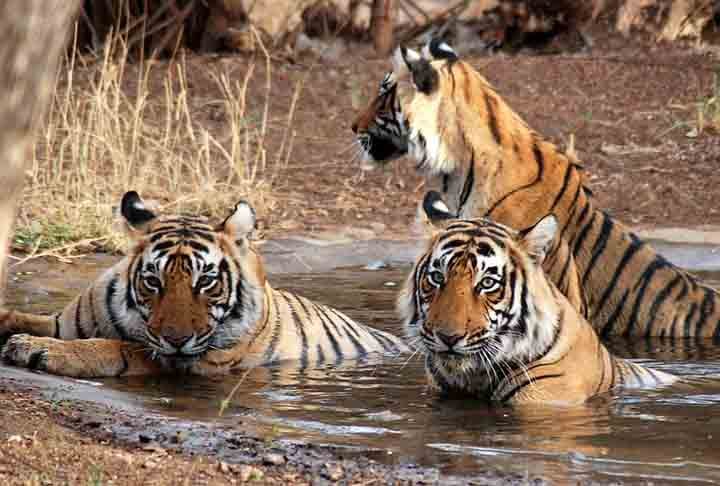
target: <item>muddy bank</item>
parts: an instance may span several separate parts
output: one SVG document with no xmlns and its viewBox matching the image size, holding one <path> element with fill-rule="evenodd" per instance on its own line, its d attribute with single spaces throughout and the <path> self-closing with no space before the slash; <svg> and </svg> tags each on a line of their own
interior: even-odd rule
<svg viewBox="0 0 720 486">
<path fill-rule="evenodd" d="M 161 416 L 141 415 L 129 408 L 117 409 L 86 401 L 54 397 L 54 391 L 29 385 L 18 376 L 10 377 L 0 375 L 0 417 L 0 483 L 5 484 L 147 484 L 164 485 L 187 484 L 233 484 L 251 481 L 274 484 L 319 484 L 340 482 L 346 484 L 467 484 L 469 479 L 443 474 L 436 468 L 426 468 L 404 463 L 399 457 L 396 465 L 381 464 L 372 457 L 386 452 L 262 438 L 223 426 L 197 425 L 190 429 Z M 528 484 L 527 477 L 489 471 L 475 476 L 473 480 L 486 484 Z M 542 478 L 531 478 L 531 484 L 547 484 Z"/>
</svg>

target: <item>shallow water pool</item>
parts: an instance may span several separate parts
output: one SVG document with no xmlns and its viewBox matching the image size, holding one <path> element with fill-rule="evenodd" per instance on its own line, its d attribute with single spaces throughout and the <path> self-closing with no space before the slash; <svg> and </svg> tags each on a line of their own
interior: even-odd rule
<svg viewBox="0 0 720 486">
<path fill-rule="evenodd" d="M 228 397 L 240 378 L 233 376 L 218 380 L 157 378 L 101 380 L 99 389 L 123 392 L 111 400 L 128 401 L 148 412 L 175 419 L 190 431 L 197 423 L 218 423 L 267 437 L 352 446 L 357 453 L 372 452 L 373 457 L 384 461 L 437 466 L 446 473 L 468 477 L 491 468 L 565 483 L 571 480 L 605 483 L 714 484 L 720 481 L 720 379 L 720 345 L 689 341 L 672 343 L 657 340 L 615 341 L 608 344 L 615 353 L 685 377 L 681 384 L 660 390 L 628 390 L 595 398 L 584 406 L 563 408 L 534 406 L 519 409 L 493 408 L 471 400 L 440 400 L 427 392 L 421 359 L 404 357 L 326 367 L 300 373 L 290 368 L 275 367 L 252 370 L 243 380 L 220 417 L 221 402 Z M 333 305 L 361 321 L 397 334 L 402 332 L 394 315 L 395 295 L 407 273 L 410 254 L 404 246 L 398 255 L 381 263 L 366 258 L 371 265 L 316 270 L 311 273 L 284 273 L 271 267 L 272 284 Z M 103 260 L 90 269 L 83 267 L 72 273 L 52 266 L 43 271 L 43 286 L 35 276 L 19 280 L 10 296 L 16 305 L 26 310 L 46 310 L 60 307 L 91 278 L 92 274 L 109 263 Z M 710 272 L 704 275 L 717 284 L 720 274 Z M 61 284 L 51 283 L 55 271 Z M 664 250 L 673 259 L 673 248 Z"/>
</svg>

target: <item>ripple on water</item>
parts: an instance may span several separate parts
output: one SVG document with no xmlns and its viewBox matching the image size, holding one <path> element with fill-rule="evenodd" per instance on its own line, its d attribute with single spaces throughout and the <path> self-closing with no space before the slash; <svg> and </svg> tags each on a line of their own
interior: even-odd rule
<svg viewBox="0 0 720 486">
<path fill-rule="evenodd" d="M 596 398 L 582 406 L 558 409 L 553 407 L 493 408 L 469 400 L 439 400 L 426 390 L 422 359 L 404 357 L 337 367 L 329 366 L 301 373 L 284 367 L 254 369 L 241 384 L 222 417 L 218 417 L 220 403 L 229 396 L 239 377 L 211 380 L 185 377 L 181 379 L 132 378 L 102 381 L 104 389 L 121 391 L 152 412 L 174 418 L 191 429 L 195 424 L 215 421 L 258 431 L 262 435 L 392 452 L 393 459 L 441 466 L 447 472 L 466 475 L 492 467 L 530 476 L 537 474 L 560 483 L 579 481 L 679 484 L 720 482 L 720 405 L 720 349 L 717 345 L 689 341 L 670 343 L 658 340 L 618 341 L 608 343 L 615 354 L 682 376 L 680 383 L 658 390 L 626 390 Z M 394 317 L 395 288 L 385 287 L 386 282 L 402 282 L 408 267 L 375 267 L 371 269 L 349 268 L 321 274 L 276 276 L 271 280 L 277 285 L 340 308 L 353 317 L 399 335 L 402 328 Z M 57 308 L 69 300 L 81 283 L 63 273 L 72 291 L 58 299 L 55 287 L 51 294 L 39 292 L 30 310 Z M 42 295 L 51 295 L 53 302 L 43 301 Z"/>
</svg>

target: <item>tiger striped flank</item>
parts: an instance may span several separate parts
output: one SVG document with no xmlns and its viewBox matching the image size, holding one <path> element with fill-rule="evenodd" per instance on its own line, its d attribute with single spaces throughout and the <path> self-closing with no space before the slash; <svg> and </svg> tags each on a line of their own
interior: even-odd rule
<svg viewBox="0 0 720 486">
<path fill-rule="evenodd" d="M 445 229 L 436 229 L 427 249 L 417 260 L 399 300 L 398 307 L 410 341 L 425 354 L 427 377 L 432 388 L 442 394 L 467 395 L 497 403 L 540 403 L 577 404 L 618 387 L 651 387 L 670 384 L 676 379 L 672 376 L 611 355 L 589 323 L 547 277 L 541 266 L 557 230 L 557 219 L 547 216 L 523 234 L 487 219 L 445 220 Z"/>
<path fill-rule="evenodd" d="M 206 376 L 227 373 L 237 368 L 248 368 L 282 362 L 295 362 L 300 368 L 341 362 L 374 353 L 397 354 L 408 350 L 402 341 L 394 336 L 358 323 L 334 309 L 288 292 L 274 289 L 267 281 L 261 257 L 249 238 L 255 226 L 255 211 L 245 202 L 238 203 L 233 213 L 220 225 L 213 225 L 204 218 L 191 216 L 157 216 L 147 209 L 137 193 L 129 192 L 123 198 L 121 209 L 127 231 L 135 243 L 128 255 L 106 271 L 56 316 L 40 316 L 9 310 L 0 310 L 0 336 L 11 335 L 1 355 L 8 363 L 68 376 L 93 377 L 170 373 L 188 373 Z"/>
<path fill-rule="evenodd" d="M 425 57 L 400 49 L 395 57 L 393 76 L 400 117 L 404 120 L 408 151 L 425 174 L 442 178 L 443 196 L 454 216 L 462 218 L 486 217 L 521 231 L 530 228 L 551 213 L 558 219 L 559 230 L 544 262 L 544 269 L 560 290 L 602 336 L 655 336 L 667 338 L 693 338 L 720 340 L 720 302 L 717 291 L 666 260 L 650 245 L 637 237 L 622 224 L 595 205 L 580 163 L 566 154 L 529 127 L 474 68 L 433 40 L 424 51 Z M 374 118 L 366 111 L 357 125 L 358 136 L 370 137 L 370 147 L 385 135 L 376 122 L 383 114 L 378 112 Z M 366 157 L 374 161 L 374 154 L 367 152 Z"/>
</svg>

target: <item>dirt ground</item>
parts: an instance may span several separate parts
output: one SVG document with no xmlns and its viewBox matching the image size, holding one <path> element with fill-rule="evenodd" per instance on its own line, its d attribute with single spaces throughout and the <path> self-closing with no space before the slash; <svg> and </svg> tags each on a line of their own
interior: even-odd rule
<svg viewBox="0 0 720 486">
<path fill-rule="evenodd" d="M 714 189 L 720 185 L 720 136 L 710 128 L 695 136 L 698 105 L 713 96 L 713 73 L 720 70 L 720 51 L 704 51 L 692 48 L 644 43 L 595 33 L 596 47 L 590 54 L 545 56 L 532 55 L 476 57 L 470 60 L 497 88 L 499 93 L 538 131 L 563 147 L 572 133 L 580 159 L 587 169 L 598 206 L 633 227 L 667 226 L 698 227 L 720 224 L 720 206 Z M 344 62 L 336 65 L 276 65 L 273 107 L 279 118 L 286 109 L 297 79 L 306 76 L 294 123 L 296 138 L 290 163 L 273 190 L 279 204 L 276 211 L 266 215 L 268 233 L 299 232 L 310 233 L 336 228 L 338 223 L 372 230 L 379 236 L 404 236 L 414 216 L 416 205 L 426 190 L 411 160 L 402 159 L 384 168 L 364 173 L 353 159 L 352 134 L 349 128 L 358 106 L 364 106 L 389 66 L 386 60 L 371 61 L 350 53 Z M 225 59 L 193 60 L 211 66 L 231 61 Z M 234 69 L 242 72 L 242 60 L 233 60 Z"/>
<path fill-rule="evenodd" d="M 698 227 L 720 224 L 720 206 L 716 189 L 720 184 L 720 136 L 711 130 L 695 133 L 698 103 L 712 96 L 713 71 L 720 68 L 717 54 L 686 47 L 649 44 L 596 34 L 594 51 L 584 55 L 478 57 L 471 59 L 507 100 L 538 131 L 562 145 L 573 133 L 581 160 L 585 163 L 598 205 L 632 226 L 665 226 Z M 303 83 L 292 127 L 296 135 L 290 161 L 274 181 L 272 211 L 260 215 L 267 236 L 292 234 L 315 235 L 348 226 L 374 237 L 404 237 L 424 190 L 411 162 L 403 159 L 386 168 L 364 173 L 353 156 L 351 124 L 355 112 L 366 102 L 389 65 L 386 60 L 367 60 L 367 46 L 345 54 L 337 64 L 316 63 L 311 59 L 273 61 L 269 151 L 273 154 L 281 142 L 285 119 L 298 81 Z M 228 465 L 211 455 L 196 456 L 152 443 L 121 441 L 104 432 L 103 421 L 95 421 L 82 403 L 55 403 L 39 396 L 39 392 L 0 376 L 0 484 L 231 484 L 248 480 L 292 484 L 322 480 L 366 484 L 396 482 L 432 481 L 433 475 L 408 476 L 380 465 L 360 466 L 327 453 L 312 463 L 273 458 L 264 452 L 268 445 L 247 443 L 242 446 L 257 449 L 258 461 L 250 465 Z M 211 130 L 222 131 L 225 120 L 212 101 L 217 95 L 207 89 L 210 72 L 226 72 L 240 79 L 252 60 L 246 56 L 188 56 L 189 92 L 195 116 Z M 264 86 L 259 81 L 250 86 L 250 103 L 261 109 Z M 262 60 L 258 60 L 258 75 L 263 76 Z M 105 420 L 113 420 L 112 413 L 105 411 Z"/>
<path fill-rule="evenodd" d="M 720 184 L 720 135 L 709 126 L 697 134 L 698 106 L 705 106 L 704 124 L 709 124 L 712 109 L 720 125 L 720 99 L 709 105 L 713 93 L 713 76 L 720 68 L 720 47 L 703 48 L 651 43 L 596 31 L 594 49 L 587 54 L 474 56 L 468 58 L 494 85 L 511 106 L 525 118 L 534 129 L 563 147 L 573 134 L 577 152 L 586 169 L 599 207 L 633 227 L 665 226 L 698 227 L 720 224 L 720 206 L 712 190 Z M 367 104 L 390 65 L 387 59 L 375 59 L 370 46 L 356 44 L 341 51 L 336 62 L 320 61 L 309 56 L 291 59 L 280 53 L 271 61 L 268 135 L 265 142 L 269 171 L 274 171 L 268 202 L 257 209 L 267 237 L 292 234 L 321 235 L 337 231 L 339 227 L 351 227 L 356 236 L 405 238 L 425 189 L 412 161 L 404 158 L 372 171 L 362 171 L 350 126 L 356 113 Z M 265 58 L 261 55 L 186 55 L 188 101 L 193 119 L 219 140 L 228 140 L 228 115 L 221 104 L 216 77 L 223 74 L 240 84 L 252 64 L 255 72 L 248 88 L 249 121 L 262 119 L 266 96 Z M 287 166 L 273 162 L 286 137 L 287 119 L 297 88 L 299 92 L 290 129 L 294 136 Z M 150 84 L 152 95 L 162 99 L 164 63 L 160 61 Z M 133 93 L 134 66 L 129 67 L 127 92 Z M 162 193 L 143 196 L 162 200 Z"/>
</svg>

